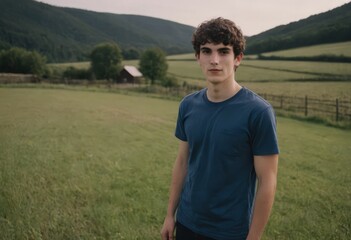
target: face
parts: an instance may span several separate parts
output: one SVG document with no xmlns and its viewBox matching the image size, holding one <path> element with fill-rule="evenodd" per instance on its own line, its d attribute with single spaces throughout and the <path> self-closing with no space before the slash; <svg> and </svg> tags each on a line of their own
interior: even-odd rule
<svg viewBox="0 0 351 240">
<path fill-rule="evenodd" d="M 213 84 L 218 84 L 223 82 L 232 81 L 235 79 L 235 68 L 238 67 L 242 58 L 242 53 L 238 56 L 234 56 L 233 47 L 228 45 L 220 44 L 207 43 L 200 46 L 200 52 L 197 56 L 197 60 L 207 81 Z"/>
</svg>

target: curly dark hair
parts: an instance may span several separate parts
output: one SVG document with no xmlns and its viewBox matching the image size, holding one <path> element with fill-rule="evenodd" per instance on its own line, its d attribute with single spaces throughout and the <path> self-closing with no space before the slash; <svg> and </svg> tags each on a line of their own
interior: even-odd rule
<svg viewBox="0 0 351 240">
<path fill-rule="evenodd" d="M 200 46 L 209 43 L 219 44 L 222 43 L 226 45 L 234 46 L 233 47 L 235 57 L 244 52 L 245 48 L 245 39 L 243 34 L 241 30 L 235 23 L 230 20 L 222 18 L 216 18 L 204 22 L 197 28 L 193 34 L 192 38 L 192 42 L 196 55 L 199 55 L 200 51 Z"/>
</svg>

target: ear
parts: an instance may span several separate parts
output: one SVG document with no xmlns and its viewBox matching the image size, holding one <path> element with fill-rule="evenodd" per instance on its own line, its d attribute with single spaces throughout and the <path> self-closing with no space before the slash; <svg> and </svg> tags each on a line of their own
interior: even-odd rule
<svg viewBox="0 0 351 240">
<path fill-rule="evenodd" d="M 242 54 L 244 53 L 241 53 L 235 57 L 234 62 L 235 69 L 240 65 L 241 61 L 242 60 L 244 55 Z"/>
<path fill-rule="evenodd" d="M 200 53 L 198 54 L 199 53 L 195 53 L 195 57 L 197 62 L 199 63 L 200 57 Z"/>
</svg>

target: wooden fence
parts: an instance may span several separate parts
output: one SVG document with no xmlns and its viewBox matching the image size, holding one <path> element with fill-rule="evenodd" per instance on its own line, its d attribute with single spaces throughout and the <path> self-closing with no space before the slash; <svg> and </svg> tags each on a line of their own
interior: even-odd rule
<svg viewBox="0 0 351 240">
<path fill-rule="evenodd" d="M 351 101 L 335 99 L 321 99 L 309 97 L 308 96 L 302 97 L 295 97 L 291 96 L 277 95 L 261 93 L 260 95 L 269 102 L 270 102 L 275 109 L 294 113 L 294 114 L 307 117 L 316 117 L 333 120 L 337 122 L 340 121 L 351 121 Z"/>
<path fill-rule="evenodd" d="M 317 117 L 321 119 L 326 119 L 338 122 L 342 121 L 351 122 L 351 101 L 342 99 L 334 98 L 336 99 L 317 98 L 307 97 L 309 96 L 302 97 L 281 95 L 277 95 L 262 93 L 257 93 L 262 97 L 268 101 L 277 111 L 287 112 L 293 115 L 299 116 L 312 117 Z M 150 92 L 158 93 L 163 95 L 179 97 L 182 97 L 189 93 L 194 91 L 199 90 L 199 87 L 193 86 L 185 86 L 187 87 L 182 87 L 164 88 L 156 90 L 151 88 Z"/>
</svg>

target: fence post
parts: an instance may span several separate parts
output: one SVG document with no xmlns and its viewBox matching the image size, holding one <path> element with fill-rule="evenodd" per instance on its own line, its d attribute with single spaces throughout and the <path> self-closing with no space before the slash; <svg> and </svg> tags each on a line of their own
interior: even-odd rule
<svg viewBox="0 0 351 240">
<path fill-rule="evenodd" d="M 339 118 L 339 102 L 337 97 L 336 99 L 336 122 L 338 122 Z"/>
<path fill-rule="evenodd" d="M 309 115 L 308 114 L 308 98 L 306 94 L 305 99 L 305 116 Z"/>
</svg>

